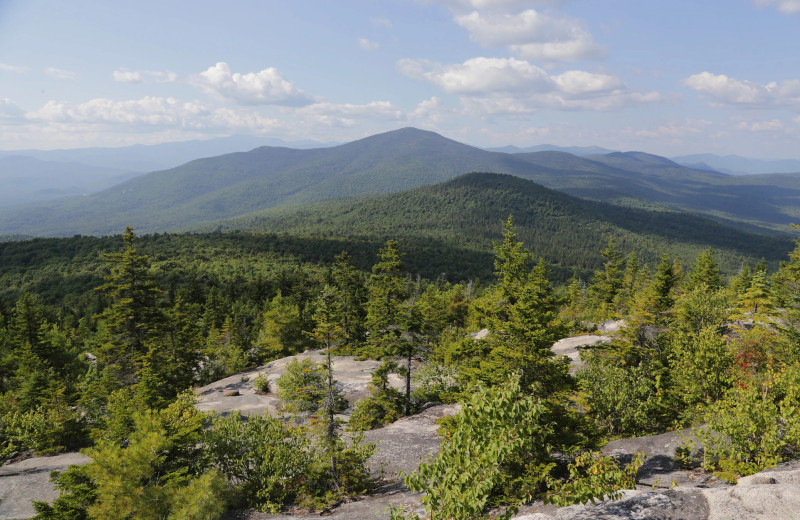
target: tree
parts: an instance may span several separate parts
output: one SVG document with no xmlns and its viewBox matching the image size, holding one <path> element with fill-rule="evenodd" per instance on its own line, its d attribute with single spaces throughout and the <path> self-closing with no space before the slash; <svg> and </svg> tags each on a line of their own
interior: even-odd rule
<svg viewBox="0 0 800 520">
<path fill-rule="evenodd" d="M 373 349 L 373 353 L 377 358 L 387 355 L 391 355 L 396 345 L 401 339 L 404 333 L 403 326 L 404 312 L 403 305 L 408 297 L 405 280 L 403 276 L 405 269 L 397 241 L 389 240 L 379 253 L 379 261 L 372 268 L 372 274 L 369 281 L 366 323 L 370 334 L 369 341 Z"/>
<path fill-rule="evenodd" d="M 710 247 L 698 256 L 688 278 L 688 290 L 704 285 L 710 290 L 714 291 L 722 287 L 722 280 L 720 274 L 720 270 L 714 258 L 713 250 Z"/>
<path fill-rule="evenodd" d="M 347 344 L 362 344 L 366 338 L 366 312 L 365 305 L 367 301 L 367 289 L 361 273 L 349 263 L 351 258 L 347 252 L 343 251 L 340 255 L 336 256 L 330 272 L 331 285 L 335 288 L 340 300 L 340 311 L 342 319 L 341 323 Z"/>
<path fill-rule="evenodd" d="M 161 292 L 157 286 L 151 273 L 149 258 L 145 255 L 140 255 L 135 248 L 135 236 L 132 227 L 128 226 L 123 236 L 124 249 L 122 253 L 110 253 L 103 256 L 110 269 L 110 273 L 106 277 L 106 283 L 98 288 L 109 296 L 112 304 L 100 315 L 107 325 L 108 335 L 102 345 L 98 354 L 98 361 L 102 363 L 114 384 L 123 386 L 137 382 L 137 374 L 152 342 L 160 331 L 160 327 L 164 320 L 160 304 Z"/>
<path fill-rule="evenodd" d="M 587 291 L 590 304 L 594 307 L 596 315 L 603 320 L 613 314 L 612 304 L 623 286 L 623 270 L 624 260 L 621 253 L 617 249 L 615 240 L 611 237 L 606 248 L 601 253 L 605 260 L 603 271 L 595 271 L 592 281 Z"/>
</svg>

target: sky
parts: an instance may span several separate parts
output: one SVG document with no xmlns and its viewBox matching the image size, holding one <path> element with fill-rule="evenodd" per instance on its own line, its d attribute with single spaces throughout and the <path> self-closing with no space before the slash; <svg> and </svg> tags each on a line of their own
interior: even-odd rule
<svg viewBox="0 0 800 520">
<path fill-rule="evenodd" d="M 431 130 L 458 141 L 484 147 L 516 145 L 600 146 L 617 150 L 638 150 L 669 156 L 698 153 L 733 154 L 762 158 L 800 158 L 800 0 L 242 0 L 216 1 L 0 0 L 0 150 L 125 146 L 249 134 L 292 141 L 345 142 L 407 126 Z"/>
</svg>

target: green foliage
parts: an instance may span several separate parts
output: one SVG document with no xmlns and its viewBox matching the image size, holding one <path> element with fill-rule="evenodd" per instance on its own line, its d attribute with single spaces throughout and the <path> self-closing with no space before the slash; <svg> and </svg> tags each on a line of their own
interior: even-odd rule
<svg viewBox="0 0 800 520">
<path fill-rule="evenodd" d="M 579 389 L 578 402 L 601 431 L 614 438 L 639 436 L 663 430 L 670 423 L 665 418 L 665 397 L 658 381 L 644 365 L 628 365 L 621 362 L 620 358 L 586 349 L 579 353 L 584 365 L 577 375 Z"/>
<path fill-rule="evenodd" d="M 793 364 L 778 371 L 769 371 L 761 376 L 735 385 L 725 396 L 711 407 L 706 415 L 707 427 L 695 431 L 703 450 L 702 462 L 705 469 L 719 471 L 723 476 L 749 475 L 788 459 L 795 458 L 800 446 L 800 368 Z"/>
<path fill-rule="evenodd" d="M 238 413 L 225 416 L 216 416 L 205 436 L 204 451 L 206 457 L 229 481 L 235 494 L 248 506 L 263 511 L 278 512 L 285 504 L 294 502 L 304 493 L 303 484 L 306 480 L 309 468 L 308 440 L 302 428 L 286 426 L 281 420 L 268 416 L 253 416 L 244 421 Z"/>
<path fill-rule="evenodd" d="M 253 386 L 257 393 L 264 394 L 268 394 L 270 391 L 270 381 L 266 373 L 259 373 L 253 381 Z"/>
<path fill-rule="evenodd" d="M 489 507 L 505 506 L 505 511 L 495 518 L 510 518 L 520 503 L 536 497 L 545 497 L 565 503 L 599 499 L 619 492 L 621 483 L 630 485 L 631 480 L 611 459 L 592 455 L 579 455 L 581 443 L 576 443 L 569 430 L 555 421 L 554 409 L 545 401 L 523 393 L 517 377 L 505 384 L 489 389 L 479 389 L 464 405 L 451 424 L 451 435 L 444 439 L 436 457 L 422 464 L 414 474 L 405 477 L 406 486 L 415 491 L 426 491 L 423 501 L 429 518 L 448 518 L 471 519 L 488 518 Z M 553 456 L 554 451 L 574 457 L 567 482 L 563 482 L 557 476 L 558 463 Z M 604 471 L 599 477 L 587 480 L 586 469 Z"/>
<path fill-rule="evenodd" d="M 735 381 L 734 365 L 735 355 L 727 340 L 720 335 L 718 327 L 708 326 L 700 330 L 699 334 L 691 333 L 677 333 L 672 340 L 670 348 L 670 366 L 675 395 L 684 406 L 682 414 L 690 417 L 696 407 L 713 403 L 720 399 Z"/>
<path fill-rule="evenodd" d="M 715 291 L 722 286 L 722 280 L 720 274 L 720 269 L 715 260 L 713 251 L 710 247 L 698 256 L 689 274 L 688 279 L 687 288 L 691 290 L 704 284 L 710 291 Z"/>
<path fill-rule="evenodd" d="M 298 359 L 294 359 L 286 366 L 286 371 L 276 382 L 278 388 L 277 393 L 282 400 L 285 409 L 292 413 L 317 412 L 325 402 L 328 392 L 326 383 L 327 371 L 324 364 L 316 363 L 308 357 Z M 333 409 L 338 412 L 343 411 L 348 405 L 338 392 L 334 397 Z"/>
<path fill-rule="evenodd" d="M 373 373 L 368 387 L 371 392 L 369 396 L 356 402 L 346 428 L 352 431 L 358 431 L 369 430 L 393 422 L 403 416 L 404 407 L 404 397 L 399 391 L 389 386 L 388 381 L 389 374 L 397 371 L 398 367 L 397 363 L 390 361 L 384 361 Z"/>
<path fill-rule="evenodd" d="M 194 451 L 194 446 L 186 443 L 198 441 L 201 423 L 180 421 L 172 424 L 177 430 L 164 430 L 165 423 L 169 422 L 169 411 L 163 413 L 145 412 L 134 415 L 134 429 L 125 447 L 109 441 L 103 441 L 86 453 L 94 460 L 87 468 L 87 473 L 96 486 L 96 502 L 88 508 L 89 517 L 108 520 L 167 518 L 172 519 L 192 518 L 215 519 L 220 518 L 225 509 L 225 482 L 217 472 L 212 470 L 197 474 L 191 474 L 191 461 L 178 459 L 178 454 Z"/>
<path fill-rule="evenodd" d="M 570 463 L 568 469 L 569 476 L 563 481 L 550 480 L 550 484 L 553 488 L 546 497 L 546 502 L 562 506 L 577 504 L 595 503 L 606 499 L 615 500 L 621 498 L 623 489 L 635 489 L 637 473 L 644 461 L 643 456 L 640 452 L 631 462 L 624 466 L 613 458 L 604 456 L 599 452 L 584 452 L 576 456 Z"/>
<path fill-rule="evenodd" d="M 49 478 L 54 484 L 55 488 L 60 492 L 60 496 L 53 501 L 52 505 L 44 501 L 32 501 L 36 514 L 32 520 L 89 520 L 87 509 L 97 501 L 96 486 L 89 475 L 87 466 L 78 466 L 74 465 L 64 472 L 52 471 Z"/>
<path fill-rule="evenodd" d="M 64 405 L 56 403 L 45 406 L 41 406 L 27 411 L 13 411 L 6 413 L 0 417 L 0 460 L 4 459 L 12 453 L 32 450 L 37 454 L 52 454 L 70 449 L 74 450 L 85 445 L 86 439 L 86 426 L 78 411 Z"/>
</svg>

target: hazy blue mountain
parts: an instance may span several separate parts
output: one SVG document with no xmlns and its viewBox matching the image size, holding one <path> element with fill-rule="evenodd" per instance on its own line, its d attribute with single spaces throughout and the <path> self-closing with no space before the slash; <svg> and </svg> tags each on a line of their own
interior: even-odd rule
<svg viewBox="0 0 800 520">
<path fill-rule="evenodd" d="M 75 162 L 66 162 L 46 161 L 24 156 L 9 155 L 0 158 L 0 207 L 6 207 L 50 200 L 62 197 L 81 195 L 97 192 L 129 179 L 133 175 L 120 169 L 92 166 Z"/>
<path fill-rule="evenodd" d="M 637 207 L 680 209 L 704 215 L 748 229 L 787 231 L 791 222 L 800 222 L 800 175 L 732 176 L 686 168 L 668 159 L 639 152 L 614 153 L 584 157 L 556 151 L 511 154 L 485 151 L 427 131 L 408 128 L 380 134 L 335 147 L 302 150 L 283 147 L 266 147 L 197 160 L 167 170 L 151 172 L 87 197 L 0 213 L 0 233 L 58 235 L 119 233 L 126 225 L 134 225 L 141 233 L 197 226 L 268 208 L 359 195 L 394 192 L 435 184 L 469 172 L 506 173 L 529 179 L 548 187 L 584 198 Z"/>
<path fill-rule="evenodd" d="M 22 155 L 48 161 L 77 162 L 93 166 L 119 169 L 130 172 L 147 172 L 171 168 L 199 158 L 211 157 L 234 152 L 248 151 L 261 146 L 284 146 L 301 149 L 322 147 L 334 145 L 312 141 L 303 141 L 287 142 L 279 139 L 240 135 L 206 140 L 195 140 L 148 145 L 138 145 L 110 148 L 80 148 L 76 149 L 0 151 L 0 157 L 12 155 Z"/>
<path fill-rule="evenodd" d="M 675 157 L 671 158 L 680 164 L 692 167 L 699 164 L 703 164 L 717 171 L 734 175 L 774 173 L 800 173 L 800 160 L 796 159 L 768 160 L 742 157 L 737 155 L 720 156 L 712 154 L 695 154 Z"/>
<path fill-rule="evenodd" d="M 614 151 L 596 146 L 571 146 L 565 147 L 549 144 L 542 144 L 523 148 L 512 145 L 502 147 L 486 148 L 487 151 L 507 153 L 528 153 L 546 151 L 557 151 L 564 152 L 579 156 L 583 156 L 601 154 L 606 154 Z"/>
</svg>

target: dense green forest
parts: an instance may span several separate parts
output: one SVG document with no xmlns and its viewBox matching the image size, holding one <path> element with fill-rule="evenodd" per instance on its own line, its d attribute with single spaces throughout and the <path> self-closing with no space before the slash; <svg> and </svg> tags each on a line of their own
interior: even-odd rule
<svg viewBox="0 0 800 520">
<path fill-rule="evenodd" d="M 657 211 L 617 206 L 575 198 L 514 176 L 485 173 L 472 173 L 438 184 L 399 193 L 323 202 L 312 205 L 256 212 L 212 227 L 219 229 L 284 232 L 307 237 L 362 237 L 368 240 L 384 241 L 393 237 L 414 246 L 426 240 L 431 246 L 431 251 L 420 251 L 425 257 L 425 265 L 414 264 L 413 270 L 427 275 L 444 273 L 452 282 L 476 276 L 487 278 L 488 256 L 480 259 L 481 270 L 465 270 L 465 260 L 443 254 L 442 246 L 454 248 L 460 255 L 470 251 L 490 252 L 499 226 L 509 213 L 513 213 L 520 238 L 546 260 L 557 279 L 565 281 L 576 272 L 585 278 L 602 262 L 601 251 L 610 237 L 614 237 L 620 249 L 627 253 L 636 250 L 643 262 L 655 266 L 664 250 L 689 262 L 709 246 L 717 250 L 718 261 L 727 275 L 737 272 L 745 261 L 753 263 L 764 257 L 773 269 L 791 246 L 789 238 L 767 236 L 743 232 L 707 219 L 673 211 Z M 417 252 L 408 250 L 414 263 Z"/>
<path fill-rule="evenodd" d="M 552 260 L 522 237 L 542 221 L 535 210 L 516 220 L 505 215 L 494 230 L 473 223 L 475 242 L 452 239 L 460 233 L 441 225 L 442 235 L 425 235 L 426 207 L 461 207 L 473 187 L 509 206 L 527 204 L 526 185 L 509 192 L 504 177 L 479 175 L 458 179 L 435 190 L 427 203 L 412 191 L 398 208 L 423 210 L 392 238 L 381 220 L 361 239 L 336 238 L 335 226 L 347 225 L 345 207 L 317 237 L 243 232 L 137 236 L 130 227 L 121 237 L 46 239 L 0 243 L 0 457 L 11 461 L 34 454 L 83 449 L 95 462 L 54 476 L 62 495 L 54 504 L 36 503 L 37 519 L 220 518 L 226 508 L 278 511 L 294 505 L 320 510 L 375 486 L 365 464 L 375 449 L 356 433 L 416 412 L 425 402 L 461 402 L 461 412 L 441 423 L 442 448 L 404 482 L 412 490 L 424 491 L 429 518 L 483 518 L 496 508 L 508 516 L 519 504 L 539 498 L 560 505 L 618 496 L 621 489 L 632 486 L 639 461 L 626 466 L 598 452 L 606 440 L 707 424 L 697 431 L 700 445 L 682 448 L 681 461 L 731 480 L 796 456 L 800 447 L 800 366 L 796 346 L 800 331 L 800 244 L 788 244 L 776 265 L 778 242 L 769 239 L 736 246 L 737 235 L 705 220 L 671 230 L 671 214 L 648 227 L 644 219 L 636 225 L 661 241 L 626 236 L 623 224 L 649 215 L 632 210 L 592 222 L 617 222 L 617 227 L 587 227 L 600 236 L 594 262 L 556 265 L 576 274 L 562 283 L 554 283 Z M 293 363 L 276 388 L 294 422 L 272 417 L 209 416 L 194 409 L 191 388 L 311 348 L 327 352 L 327 363 Z M 353 407 L 346 426 L 336 418 L 345 405 L 337 395 L 331 356 L 348 354 L 384 360 L 373 376 L 372 393 Z M 582 352 L 583 368 L 573 375 L 566 358 L 555 358 L 549 347 L 559 338 L 592 330 L 600 322 L 621 317 L 627 324 L 610 344 Z M 540 195 L 540 204 L 555 217 L 572 199 Z M 437 267 L 462 264 L 469 277 L 447 279 Z M 393 371 L 407 382 L 401 391 L 386 385 Z M 721 269 L 724 254 L 735 258 L 739 269 Z M 387 209 L 389 199 L 366 199 L 365 212 L 375 203 Z M 478 341 L 468 334 L 484 328 L 491 334 Z M 663 239 L 671 233 L 690 237 L 682 242 Z M 394 518 L 414 516 L 395 509 Z"/>
</svg>

